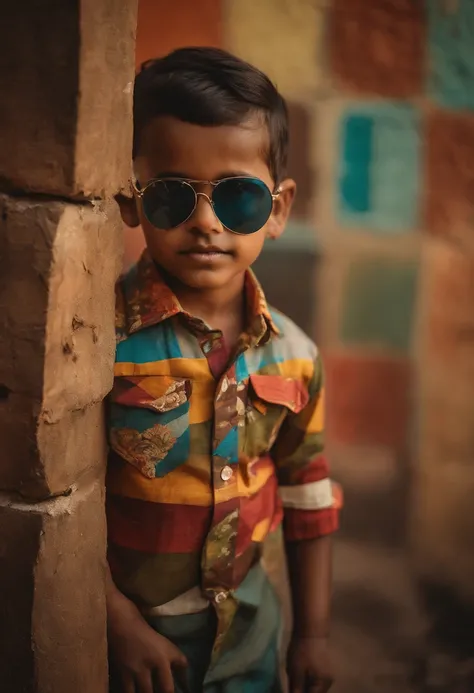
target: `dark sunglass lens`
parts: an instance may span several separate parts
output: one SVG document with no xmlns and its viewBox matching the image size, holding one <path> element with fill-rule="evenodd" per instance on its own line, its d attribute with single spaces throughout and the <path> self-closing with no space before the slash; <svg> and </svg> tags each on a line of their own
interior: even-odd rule
<svg viewBox="0 0 474 693">
<path fill-rule="evenodd" d="M 213 191 L 213 200 L 215 213 L 223 225 L 233 232 L 241 234 L 251 234 L 262 228 L 268 220 L 271 214 L 273 203 L 271 192 L 264 182 L 255 178 L 232 178 L 220 182 Z"/>
<path fill-rule="evenodd" d="M 176 227 L 186 221 L 193 211 L 195 204 L 195 194 L 193 188 L 188 184 L 181 181 L 163 180 L 161 181 L 155 181 L 145 189 L 142 200 L 144 212 L 147 219 L 154 227 L 162 229 L 168 229 Z"/>
</svg>

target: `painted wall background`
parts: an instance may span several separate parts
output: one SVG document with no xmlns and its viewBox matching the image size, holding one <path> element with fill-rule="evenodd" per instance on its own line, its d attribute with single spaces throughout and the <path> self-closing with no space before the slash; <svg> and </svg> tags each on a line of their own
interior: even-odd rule
<svg viewBox="0 0 474 693">
<path fill-rule="evenodd" d="M 136 64 L 182 45 L 222 45 L 266 70 L 289 101 L 292 133 L 290 173 L 299 183 L 298 201 L 284 240 L 267 248 L 256 269 L 272 301 L 316 337 L 325 358 L 328 384 L 328 443 L 335 477 L 345 486 L 346 508 L 336 549 L 334 643 L 339 678 L 338 693 L 465 692 L 474 690 L 474 519 L 472 511 L 474 472 L 474 4 L 471 0 L 212 0 L 197 3 L 192 0 L 140 0 Z M 143 246 L 139 232 L 126 230 L 126 259 L 129 264 Z"/>
</svg>

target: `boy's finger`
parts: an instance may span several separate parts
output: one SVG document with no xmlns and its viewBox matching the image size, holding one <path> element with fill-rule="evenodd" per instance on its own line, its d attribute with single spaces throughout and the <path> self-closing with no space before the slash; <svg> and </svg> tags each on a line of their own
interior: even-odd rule
<svg viewBox="0 0 474 693">
<path fill-rule="evenodd" d="M 190 691 L 188 683 L 187 674 L 187 667 L 178 667 L 175 671 L 175 677 L 178 684 L 180 693 L 189 693 Z"/>
<path fill-rule="evenodd" d="M 154 693 L 153 688 L 152 676 L 150 671 L 148 670 L 139 675 L 135 675 L 135 688 L 138 693 Z"/>
<path fill-rule="evenodd" d="M 171 660 L 172 666 L 181 669 L 186 669 L 188 665 L 188 661 L 185 655 L 176 646 L 172 655 Z"/>
<path fill-rule="evenodd" d="M 157 693 L 175 693 L 175 687 L 172 673 L 170 664 L 166 661 L 156 668 L 154 672 L 154 680 L 156 684 L 155 689 Z"/>
<path fill-rule="evenodd" d="M 122 677 L 122 689 L 123 693 L 136 693 L 135 685 L 134 680 L 132 676 L 127 674 L 123 674 Z"/>
</svg>

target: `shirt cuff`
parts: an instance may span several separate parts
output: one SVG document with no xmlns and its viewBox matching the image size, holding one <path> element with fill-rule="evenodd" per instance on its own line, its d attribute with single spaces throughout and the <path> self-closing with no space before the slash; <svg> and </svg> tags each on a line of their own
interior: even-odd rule
<svg viewBox="0 0 474 693">
<path fill-rule="evenodd" d="M 315 539 L 335 532 L 339 525 L 339 510 L 342 506 L 342 491 L 340 486 L 326 478 L 318 481 L 295 486 L 281 486 L 279 490 L 284 510 L 284 533 L 287 541 L 297 541 Z"/>
<path fill-rule="evenodd" d="M 339 511 L 335 507 L 312 511 L 297 510 L 289 508 L 284 510 L 284 520 L 283 524 L 285 541 L 300 541 L 316 539 L 334 533 L 339 528 Z"/>
</svg>

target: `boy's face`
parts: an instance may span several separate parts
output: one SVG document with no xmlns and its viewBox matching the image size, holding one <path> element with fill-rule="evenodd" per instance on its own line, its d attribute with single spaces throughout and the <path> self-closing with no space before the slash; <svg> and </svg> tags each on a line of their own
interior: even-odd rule
<svg viewBox="0 0 474 693">
<path fill-rule="evenodd" d="M 203 195 L 199 195 L 197 205 L 191 217 L 179 226 L 169 229 L 156 228 L 145 217 L 140 199 L 136 196 L 134 201 L 121 199 L 122 216 L 129 226 L 142 225 L 150 255 L 165 271 L 185 285 L 197 289 L 217 289 L 227 285 L 245 272 L 259 256 L 266 237 L 277 238 L 283 232 L 295 190 L 294 181 L 286 180 L 278 187 L 283 190 L 274 203 L 273 211 L 265 226 L 252 234 L 238 235 L 226 229 L 216 216 L 209 202 Z M 249 176 L 259 178 L 274 192 L 275 185 L 265 161 L 265 153 L 268 147 L 266 128 L 256 120 L 240 126 L 226 126 L 204 127 L 183 122 L 171 117 L 158 117 L 150 122 L 142 133 L 139 153 L 134 163 L 135 173 L 142 189 L 151 179 L 175 177 L 189 180 L 214 181 L 234 176 Z M 212 196 L 212 185 L 193 185 L 197 191 Z"/>
</svg>

